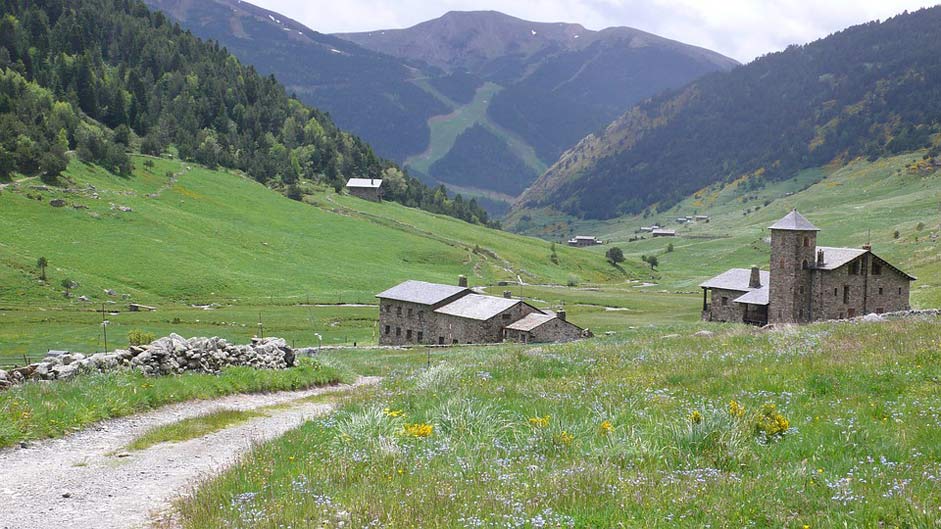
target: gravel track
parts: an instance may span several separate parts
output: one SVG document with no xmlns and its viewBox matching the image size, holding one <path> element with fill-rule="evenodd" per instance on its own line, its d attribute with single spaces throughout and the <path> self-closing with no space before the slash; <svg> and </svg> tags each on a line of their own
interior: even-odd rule
<svg viewBox="0 0 941 529">
<path fill-rule="evenodd" d="M 63 528 L 128 529 L 148 526 L 168 511 L 172 501 L 189 492 L 196 483 L 232 464 L 255 443 L 275 438 L 300 425 L 309 418 L 328 412 L 334 405 L 323 403 L 301 403 L 270 411 L 267 415 L 200 438 L 178 443 L 163 443 L 139 452 L 124 452 L 122 448 L 150 428 L 222 409 L 246 410 L 286 403 L 314 395 L 378 383 L 378 377 L 360 378 L 354 385 L 331 386 L 301 391 L 251 395 L 235 395 L 209 401 L 197 401 L 171 405 L 148 413 L 103 422 L 91 428 L 60 439 L 31 443 L 26 448 L 0 449 L 0 529 L 38 529 Z"/>
</svg>

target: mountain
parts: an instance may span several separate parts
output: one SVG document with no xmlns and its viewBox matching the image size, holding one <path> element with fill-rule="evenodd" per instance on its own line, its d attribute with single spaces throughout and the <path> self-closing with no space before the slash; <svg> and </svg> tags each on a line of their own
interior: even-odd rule
<svg viewBox="0 0 941 529">
<path fill-rule="evenodd" d="M 548 164 L 585 135 L 604 125 L 633 104 L 662 90 L 679 87 L 707 73 L 728 70 L 737 65 L 735 61 L 713 52 L 673 41 L 635 29 L 622 27 L 591 31 L 577 24 L 531 22 L 492 11 L 478 12 L 450 12 L 440 18 L 405 29 L 342 34 L 337 35 L 367 48 L 465 77 L 465 85 L 493 83 L 498 87 L 479 120 L 523 140 L 533 150 L 541 163 Z"/>
<path fill-rule="evenodd" d="M 237 0 L 144 0 L 148 5 L 163 12 L 200 37 L 217 41 L 247 64 L 253 65 L 265 75 L 272 74 L 305 103 L 328 111 L 341 128 L 352 131 L 370 143 L 380 155 L 401 162 L 408 156 L 426 149 L 430 132 L 427 121 L 433 116 L 450 112 L 444 104 L 410 80 L 421 74 L 400 60 L 370 51 L 344 40 L 317 32 L 280 14 Z"/>
<path fill-rule="evenodd" d="M 291 98 L 273 77 L 263 77 L 214 43 L 203 42 L 136 0 L 50 0 L 40 3 L 0 2 L 0 179 L 9 179 L 14 172 L 27 176 L 40 175 L 53 184 L 68 163 L 67 151 L 74 150 L 80 159 L 126 175 L 130 170 L 128 150 L 159 156 L 169 152 L 211 167 L 221 166 L 243 170 L 257 180 L 301 200 L 304 186 L 311 183 L 341 188 L 347 178 L 355 176 L 389 179 L 386 196 L 401 203 L 451 215 L 473 222 L 488 223 L 487 214 L 474 203 L 448 199 L 442 189 L 433 189 L 403 174 L 392 162 L 379 158 L 365 142 L 339 129 L 328 115 Z"/>
<path fill-rule="evenodd" d="M 653 208 L 663 212 L 679 200 L 715 183 L 736 181 L 757 189 L 768 182 L 791 178 L 798 170 L 832 164 L 839 165 L 859 156 L 871 158 L 938 145 L 941 117 L 941 6 L 847 29 L 818 41 L 771 54 L 729 72 L 710 74 L 680 90 L 660 95 L 638 104 L 598 134 L 590 135 L 561 157 L 518 201 L 517 210 L 546 207 L 584 218 L 609 218 Z"/>
<path fill-rule="evenodd" d="M 304 102 L 326 110 L 338 124 L 369 142 L 379 155 L 404 163 L 411 172 L 431 184 L 445 183 L 453 190 L 473 193 L 482 201 L 497 197 L 505 206 L 577 140 L 611 121 L 632 104 L 663 89 L 679 87 L 707 72 L 731 68 L 737 63 L 714 53 L 623 27 L 594 33 L 574 24 L 536 24 L 493 12 L 452 13 L 409 29 L 332 36 L 318 33 L 280 14 L 237 0 L 144 0 L 199 36 L 217 41 L 229 51 L 264 74 L 273 74 Z M 500 157 L 474 173 L 458 174 L 446 170 L 469 152 L 493 151 L 495 141 L 501 144 Z M 513 184 L 492 186 L 501 175 L 513 172 Z"/>
</svg>

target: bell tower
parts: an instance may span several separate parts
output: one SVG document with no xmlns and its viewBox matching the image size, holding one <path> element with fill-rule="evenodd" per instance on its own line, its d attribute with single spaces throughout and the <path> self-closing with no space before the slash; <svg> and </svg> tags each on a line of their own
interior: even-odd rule
<svg viewBox="0 0 941 529">
<path fill-rule="evenodd" d="M 811 316 L 810 310 L 812 278 L 812 270 L 816 264 L 816 237 L 819 230 L 795 209 L 771 227 L 771 252 L 769 298 L 769 323 L 801 323 L 809 321 Z"/>
</svg>

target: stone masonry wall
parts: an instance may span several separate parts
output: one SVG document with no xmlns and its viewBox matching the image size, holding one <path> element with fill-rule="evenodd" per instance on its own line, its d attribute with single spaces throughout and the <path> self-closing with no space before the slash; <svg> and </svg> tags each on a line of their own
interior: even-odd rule
<svg viewBox="0 0 941 529">
<path fill-rule="evenodd" d="M 790 323 L 810 321 L 812 281 L 811 270 L 804 268 L 804 263 L 811 267 L 815 264 L 816 232 L 808 231 L 772 230 L 772 242 L 770 268 L 771 272 L 769 292 L 770 307 L 769 316 L 769 323 Z"/>
<path fill-rule="evenodd" d="M 503 328 L 537 310 L 524 303 L 520 303 L 486 321 L 482 321 L 443 314 L 437 314 L 437 329 L 434 343 L 453 344 L 484 343 L 498 343 L 503 341 Z"/>
<path fill-rule="evenodd" d="M 415 303 L 387 300 L 380 300 L 380 314 L 379 323 L 380 345 L 436 344 L 435 323 L 436 315 L 430 306 Z"/>
<path fill-rule="evenodd" d="M 910 284 L 907 278 L 870 253 L 859 258 L 859 274 L 851 274 L 851 263 L 832 271 L 817 271 L 815 279 L 816 292 L 813 316 L 815 320 L 835 320 L 862 316 L 872 313 L 884 313 L 910 310 L 909 294 Z M 881 274 L 873 274 L 873 263 L 882 264 Z M 848 296 L 844 299 L 844 288 L 848 288 Z"/>
<path fill-rule="evenodd" d="M 745 294 L 745 292 L 721 289 L 711 289 L 711 297 L 706 317 L 708 321 L 732 322 L 739 323 L 743 322 L 744 316 L 744 305 L 736 303 L 733 301 Z"/>
</svg>

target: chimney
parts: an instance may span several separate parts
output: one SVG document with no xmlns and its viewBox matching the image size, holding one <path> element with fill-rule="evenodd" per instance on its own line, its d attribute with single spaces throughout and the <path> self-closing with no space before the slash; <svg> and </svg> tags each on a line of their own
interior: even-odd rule
<svg viewBox="0 0 941 529">
<path fill-rule="evenodd" d="M 760 269 L 756 266 L 752 266 L 751 271 L 749 284 L 749 288 L 758 289 L 756 288 L 761 288 Z"/>
<path fill-rule="evenodd" d="M 506 299 L 512 299 L 512 291 L 507 290 L 503 292 L 503 297 Z"/>
<path fill-rule="evenodd" d="M 872 248 L 871 244 L 866 244 L 862 246 L 862 250 L 863 249 L 867 251 L 871 251 L 872 249 Z"/>
<path fill-rule="evenodd" d="M 460 287 L 467 288 L 468 286 L 468 281 L 466 276 L 464 275 L 460 275 L 458 279 L 458 286 Z"/>
<path fill-rule="evenodd" d="M 817 265 L 818 267 L 822 267 L 824 265 L 825 261 L 825 254 L 823 249 L 818 249 L 817 254 Z"/>
<path fill-rule="evenodd" d="M 556 315 L 559 320 L 563 321 L 567 321 L 567 315 L 566 311 L 564 309 L 557 311 Z"/>
</svg>

